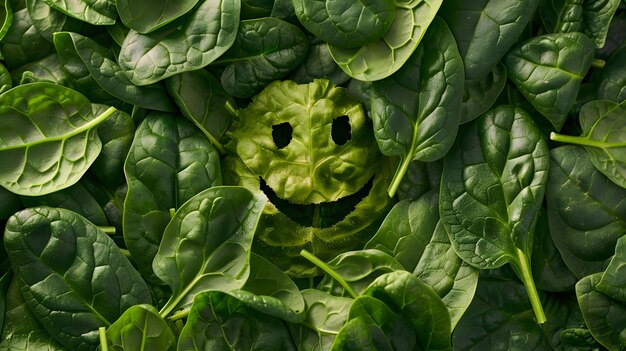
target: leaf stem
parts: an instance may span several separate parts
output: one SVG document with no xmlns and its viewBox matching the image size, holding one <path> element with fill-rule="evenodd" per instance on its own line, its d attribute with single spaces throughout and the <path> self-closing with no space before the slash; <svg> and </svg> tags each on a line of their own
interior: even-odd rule
<svg viewBox="0 0 626 351">
<path fill-rule="evenodd" d="M 300 255 L 321 269 L 335 280 L 350 294 L 352 298 L 356 299 L 358 296 L 349 285 L 343 277 L 333 270 L 324 262 L 314 255 L 305 249 L 300 252 Z"/>
<path fill-rule="evenodd" d="M 579 136 L 574 136 L 564 135 L 553 132 L 551 132 L 550 137 L 551 140 L 566 143 L 585 146 L 601 148 L 620 147 L 626 146 L 626 142 L 606 143 L 608 142 L 594 140 Z"/>
<path fill-rule="evenodd" d="M 542 306 L 531 272 L 530 264 L 527 255 L 519 249 L 517 249 L 518 267 L 516 267 L 519 274 L 518 274 L 524 285 L 528 295 L 533 310 L 537 320 L 537 323 L 541 325 L 547 321 L 547 319 Z"/>
<path fill-rule="evenodd" d="M 606 63 L 606 61 L 601 59 L 597 59 L 597 58 L 593 60 L 591 66 L 595 68 L 601 69 L 605 67 Z"/>
<path fill-rule="evenodd" d="M 189 313 L 190 313 L 190 309 L 186 309 L 177 312 L 171 315 L 168 319 L 174 322 L 182 319 L 188 317 Z"/>
<path fill-rule="evenodd" d="M 388 189 L 388 193 L 391 198 L 394 197 L 400 185 L 402 180 L 408 169 L 411 162 L 411 158 L 403 158 L 396 171 L 394 175 L 391 183 Z"/>
<path fill-rule="evenodd" d="M 100 344 L 100 350 L 103 351 L 108 351 L 108 343 L 106 337 L 106 329 L 105 327 L 101 327 L 98 329 Z"/>
<path fill-rule="evenodd" d="M 114 235 L 116 232 L 116 230 L 114 226 L 98 226 L 98 228 L 108 235 Z"/>
</svg>

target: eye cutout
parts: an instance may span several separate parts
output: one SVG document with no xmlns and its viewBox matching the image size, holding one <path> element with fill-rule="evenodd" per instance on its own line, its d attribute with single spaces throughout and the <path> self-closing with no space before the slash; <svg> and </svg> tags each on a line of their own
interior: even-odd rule
<svg viewBox="0 0 626 351">
<path fill-rule="evenodd" d="M 331 137 L 334 143 L 340 146 L 345 145 L 352 138 L 350 121 L 348 115 L 343 115 L 337 117 L 333 119 L 331 133 Z"/>
<path fill-rule="evenodd" d="M 289 122 L 282 122 L 284 123 L 277 124 L 272 126 L 272 138 L 277 149 L 282 149 L 289 145 L 292 138 L 293 131 L 293 127 L 291 126 Z"/>
</svg>

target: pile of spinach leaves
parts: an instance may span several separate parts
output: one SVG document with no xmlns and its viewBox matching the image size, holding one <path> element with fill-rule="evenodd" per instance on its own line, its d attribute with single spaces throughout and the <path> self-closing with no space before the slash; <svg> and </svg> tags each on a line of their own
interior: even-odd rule
<svg viewBox="0 0 626 351">
<path fill-rule="evenodd" d="M 626 0 L 191 0 L 170 1 L 120 0 L 5 0 L 0 2 L 0 229 L 0 350 L 626 350 Z M 244 118 L 256 118 L 252 101 L 268 109 L 250 129 L 268 132 L 261 138 L 242 128 Z M 298 181 L 265 180 L 258 169 L 267 166 Z M 292 151 L 285 146 L 301 139 L 299 123 L 314 131 Z M 324 183 L 324 193 L 302 193 L 309 183 Z M 288 164 L 298 163 L 311 174 L 290 174 Z M 297 123 L 272 123 L 284 112 Z M 325 240 L 292 242 L 322 232 Z M 331 165 L 318 174 L 310 160 Z M 345 157 L 334 153 L 331 142 L 349 151 Z M 295 228 L 290 236 L 271 235 Z M 316 199 L 301 211 L 302 200 Z"/>
</svg>

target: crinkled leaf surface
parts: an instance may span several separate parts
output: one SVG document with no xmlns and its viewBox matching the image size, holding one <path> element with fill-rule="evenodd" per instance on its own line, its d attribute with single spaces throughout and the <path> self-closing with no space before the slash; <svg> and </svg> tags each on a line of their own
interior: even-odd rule
<svg viewBox="0 0 626 351">
<path fill-rule="evenodd" d="M 481 0 L 477 1 L 453 0 L 445 0 L 439 15 L 444 17 L 457 41 L 464 65 L 467 80 L 481 79 L 488 75 L 502 58 L 515 43 L 533 15 L 540 1 L 536 0 L 501 0 L 497 1 Z"/>
<path fill-rule="evenodd" d="M 62 30 L 68 18 L 66 15 L 52 8 L 42 0 L 28 0 L 25 4 L 33 25 L 42 37 L 51 42 L 52 42 L 53 33 Z"/>
<path fill-rule="evenodd" d="M 119 64 L 132 83 L 136 85 L 147 85 L 176 74 L 205 67 L 226 52 L 233 43 L 235 39 L 239 25 L 240 0 L 204 0 L 192 11 L 177 20 L 148 34 L 142 34 L 133 30 L 129 32 L 122 44 L 119 60 Z"/>
<path fill-rule="evenodd" d="M 373 83 L 371 91 L 371 112 L 376 139 L 382 153 L 391 156 L 400 156 L 402 160 L 395 175 L 388 194 L 393 197 L 412 160 L 432 161 L 442 158 L 453 144 L 457 133 L 461 112 L 461 103 L 463 95 L 464 77 L 462 61 L 453 37 L 443 20 L 435 19 L 430 27 L 432 30 L 427 32 L 422 43 L 399 71 L 389 78 Z"/>
<path fill-rule="evenodd" d="M 602 100 L 608 100 L 619 104 L 626 101 L 626 66 L 622 63 L 626 61 L 626 45 L 615 50 L 607 61 L 605 66 L 600 73 L 598 80 L 596 94 L 597 99 Z M 624 27 L 626 30 L 626 20 L 624 20 Z"/>
<path fill-rule="evenodd" d="M 98 116 L 94 116 L 89 101 L 75 90 L 49 83 L 32 83 L 18 86 L 0 95 L 0 163 L 4 165 L 0 177 L 0 185 L 15 193 L 23 195 L 43 195 L 70 186 L 79 180 L 100 153 L 101 143 L 95 128 L 115 110 L 111 109 Z"/>
<path fill-rule="evenodd" d="M 427 192 L 432 189 L 439 189 L 441 176 L 443 167 L 443 160 L 431 162 L 413 161 L 409 166 L 409 168 L 398 189 L 397 196 L 399 200 L 415 200 Z"/>
<path fill-rule="evenodd" d="M 427 29 L 433 20 L 443 1 L 437 0 L 414 1 L 410 0 L 398 0 L 396 6 L 393 22 L 389 28 L 382 37 L 359 48 L 346 48 L 333 45 L 329 45 L 330 53 L 337 64 L 352 78 L 365 81 L 373 81 L 383 79 L 391 75 L 401 68 L 418 46 Z"/>
<path fill-rule="evenodd" d="M 91 39 L 76 33 L 66 32 L 56 32 L 54 36 L 55 47 L 65 55 L 71 55 L 75 58 L 65 57 L 66 61 L 72 60 L 78 63 L 82 63 L 96 83 L 109 94 L 119 99 L 135 106 L 156 110 L 172 112 L 176 109 L 163 86 L 155 84 L 147 86 L 137 86 L 130 81 L 116 61 L 112 52 Z"/>
<path fill-rule="evenodd" d="M 328 45 L 322 42 L 322 43 L 311 44 L 305 59 L 289 76 L 289 79 L 293 80 L 300 84 L 310 83 L 316 79 L 327 79 L 338 85 L 342 84 L 350 80 L 350 77 L 344 72 L 339 67 L 332 58 L 329 52 Z"/>
<path fill-rule="evenodd" d="M 0 44 L 0 48 L 3 55 L 3 63 L 11 70 L 26 64 L 43 58 L 54 51 L 52 44 L 43 37 L 39 33 L 33 25 L 32 21 L 26 8 L 14 11 L 12 22 Z"/>
<path fill-rule="evenodd" d="M 611 260 L 601 279 L 596 286 L 596 289 L 616 300 L 626 303 L 626 235 L 620 238 L 617 242 L 615 250 L 615 255 Z"/>
<path fill-rule="evenodd" d="M 618 300 L 606 295 L 597 288 L 602 279 L 603 273 L 596 273 L 585 277 L 576 284 L 576 292 L 585 322 L 591 333 L 598 342 L 610 350 L 622 350 L 626 342 L 626 303 L 622 300 Z"/>
<path fill-rule="evenodd" d="M 4 243 L 16 275 L 24 285 L 20 290 L 30 310 L 56 340 L 70 349 L 94 349 L 99 343 L 97 328 L 110 325 L 127 309 L 134 305 L 151 302 L 148 288 L 139 274 L 111 239 L 103 232 L 84 218 L 69 210 L 46 207 L 37 207 L 19 211 L 7 221 Z M 68 320 L 72 321 L 71 326 L 66 325 Z"/>
<path fill-rule="evenodd" d="M 374 140 L 368 121 L 361 104 L 347 96 L 345 89 L 335 86 L 327 80 L 317 80 L 309 84 L 299 85 L 292 81 L 276 82 L 269 84 L 253 101 L 247 108 L 239 111 L 239 123 L 233 127 L 231 134 L 236 141 L 236 151 L 248 168 L 261 177 L 269 185 L 279 198 L 298 204 L 316 203 L 334 201 L 354 193 L 363 187 L 375 172 L 378 157 Z M 340 146 L 332 138 L 333 120 L 341 116 L 348 116 L 352 138 Z M 287 145 L 279 149 L 273 137 L 273 129 L 280 124 L 292 127 L 291 139 Z"/>
<path fill-rule="evenodd" d="M 294 10 L 301 24 L 311 33 L 329 44 L 342 48 L 355 49 L 374 41 L 378 41 L 389 29 L 393 22 L 397 7 L 395 0 L 369 0 L 354 2 L 315 0 L 294 0 Z M 398 9 L 403 8 L 398 5 Z"/>
<path fill-rule="evenodd" d="M 220 139 L 224 135 L 231 124 L 232 116 L 225 107 L 226 103 L 234 100 L 226 92 L 217 79 L 209 72 L 205 70 L 196 70 L 179 74 L 166 79 L 166 86 L 168 91 L 180 109 L 182 114 L 200 128 L 211 141 L 214 146 L 222 153 Z"/>
<path fill-rule="evenodd" d="M 128 27 L 140 33 L 149 33 L 167 24 L 183 15 L 192 9 L 200 0 L 167 0 L 169 1 L 157 0 L 150 1 L 142 0 L 117 0 L 116 5 L 121 21 Z"/>
<path fill-rule="evenodd" d="M 582 135 L 578 137 L 558 135 L 550 135 L 553 140 L 561 141 L 584 146 L 587 151 L 594 166 L 612 181 L 623 188 L 626 188 L 626 101 L 619 104 L 607 101 L 591 101 L 582 106 L 580 110 L 580 122 L 582 130 Z"/>
<path fill-rule="evenodd" d="M 124 205 L 123 225 L 124 229 L 124 240 L 142 275 L 153 282 L 159 282 L 152 272 L 152 261 L 157 252 L 164 231 L 171 218 L 170 209 L 177 209 L 185 202 L 201 191 L 215 185 L 221 185 L 221 175 L 218 155 L 208 139 L 190 122 L 179 116 L 162 113 L 150 113 L 138 127 L 124 167 L 128 187 L 128 191 Z"/>
<path fill-rule="evenodd" d="M 594 273 L 603 271 L 610 258 L 614 255 L 617 240 L 626 233 L 626 190 L 616 185 L 594 167 L 588 155 L 583 148 L 576 146 L 562 146 L 551 151 L 551 165 L 546 197 L 550 231 L 553 240 L 567 266 L 578 279 Z"/>
<path fill-rule="evenodd" d="M 308 38 L 300 28 L 288 22 L 276 18 L 267 17 L 241 21 L 234 45 L 214 64 L 227 64 L 221 76 L 221 82 L 225 90 L 231 95 L 236 97 L 247 98 L 254 96 L 272 81 L 283 79 L 304 60 L 308 50 Z"/>
<path fill-rule="evenodd" d="M 492 71 L 488 73 L 485 77 L 477 79 L 470 79 L 465 81 L 460 123 L 466 123 L 478 117 L 489 110 L 493 105 L 505 86 L 507 79 L 507 74 L 506 67 L 499 61 Z"/>
<path fill-rule="evenodd" d="M 153 265 L 154 273 L 172 289 L 172 297 L 161 312 L 165 315 L 176 308 L 180 309 L 189 307 L 197 293 L 209 290 L 229 291 L 241 288 L 245 284 L 250 272 L 249 262 L 252 239 L 264 205 L 266 200 L 241 187 L 212 187 L 197 194 L 179 208 L 165 230 L 159 249 L 154 259 Z"/>
<path fill-rule="evenodd" d="M 584 34 L 576 32 L 547 34 L 531 38 L 512 49 L 504 58 L 509 77 L 524 96 L 543 116 L 547 118 L 557 131 L 561 129 L 570 110 L 574 105 L 582 81 L 590 67 L 593 59 L 595 46 L 592 40 Z"/>
<path fill-rule="evenodd" d="M 151 350 L 174 351 L 176 344 L 176 339 L 172 331 L 165 320 L 161 317 L 154 306 L 147 304 L 139 304 L 131 307 L 122 314 L 106 331 L 106 335 L 108 346 L 111 350 L 127 350 L 146 351 Z"/>
<path fill-rule="evenodd" d="M 365 291 L 363 295 L 376 298 L 386 303 L 395 312 L 400 314 L 407 319 L 415 331 L 418 345 L 422 350 L 452 350 L 450 343 L 451 333 L 450 315 L 443 302 L 432 288 L 407 271 L 400 270 L 379 276 Z"/>
<path fill-rule="evenodd" d="M 114 0 L 42 0 L 47 4 L 57 10 L 67 15 L 88 23 L 95 25 L 110 25 L 114 24 L 117 18 L 117 13 Z"/>
<path fill-rule="evenodd" d="M 252 351 L 261 350 L 275 350 L 296 351 L 295 346 L 285 323 L 276 317 L 258 312 L 250 308 L 236 297 L 228 293 L 220 291 L 199 293 L 195 298 L 187 321 L 181 332 L 178 343 L 178 350 L 248 350 Z"/>
</svg>

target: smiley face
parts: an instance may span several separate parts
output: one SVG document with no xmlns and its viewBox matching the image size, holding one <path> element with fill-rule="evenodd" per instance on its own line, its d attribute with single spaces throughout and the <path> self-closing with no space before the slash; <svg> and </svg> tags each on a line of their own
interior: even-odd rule
<svg viewBox="0 0 626 351">
<path fill-rule="evenodd" d="M 373 135 L 372 127 L 360 102 L 349 97 L 345 89 L 335 86 L 327 80 L 317 80 L 308 84 L 298 84 L 291 81 L 275 82 L 267 86 L 246 108 L 239 111 L 238 118 L 230 133 L 234 143 L 231 147 L 239 158 L 224 167 L 236 174 L 239 184 L 264 193 L 269 200 L 255 237 L 255 250 L 269 258 L 290 274 L 296 276 L 314 275 L 316 270 L 298 255 L 304 248 L 324 259 L 333 258 L 336 254 L 361 247 L 373 233 L 392 202 L 386 195 L 387 171 Z"/>
</svg>

